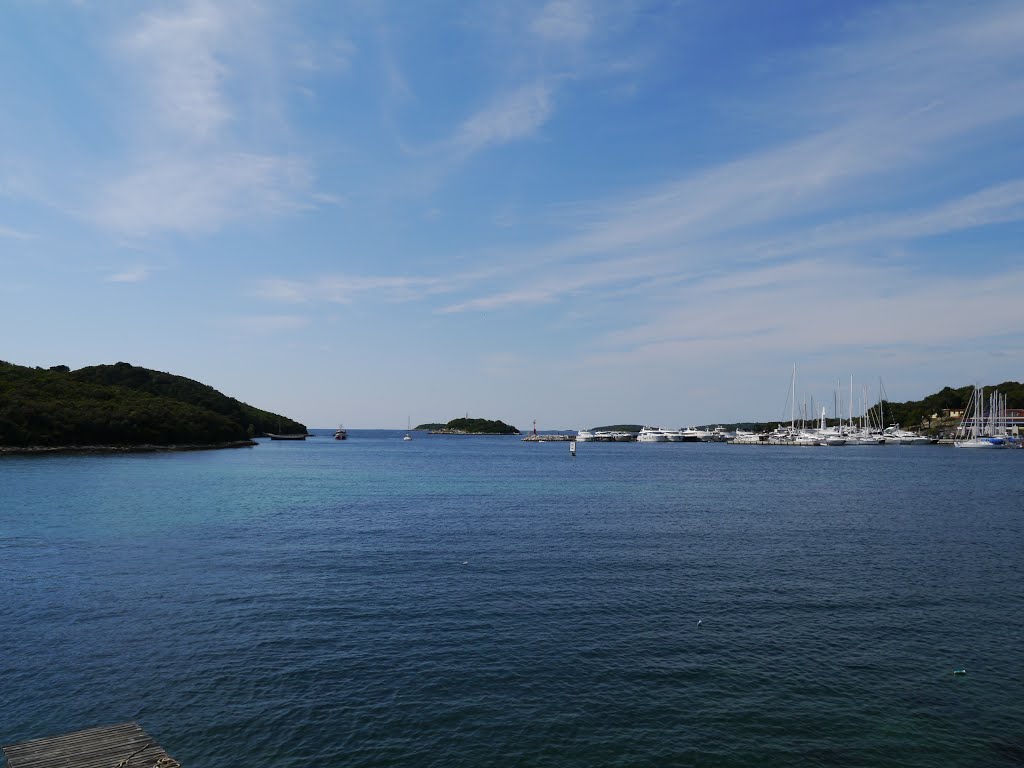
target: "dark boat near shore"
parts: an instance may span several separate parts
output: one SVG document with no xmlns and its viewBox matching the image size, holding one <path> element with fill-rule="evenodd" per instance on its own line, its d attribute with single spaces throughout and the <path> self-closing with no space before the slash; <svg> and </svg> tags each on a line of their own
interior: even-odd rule
<svg viewBox="0 0 1024 768">
<path fill-rule="evenodd" d="M 267 436 L 272 440 L 305 440 L 308 435 L 304 433 L 296 434 L 281 434 L 267 433 Z"/>
</svg>

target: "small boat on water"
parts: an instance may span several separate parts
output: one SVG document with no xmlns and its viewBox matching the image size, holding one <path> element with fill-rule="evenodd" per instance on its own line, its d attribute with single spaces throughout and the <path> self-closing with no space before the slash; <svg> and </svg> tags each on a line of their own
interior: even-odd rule
<svg viewBox="0 0 1024 768">
<path fill-rule="evenodd" d="M 335 431 L 334 436 L 334 440 L 345 440 L 348 436 L 347 432 L 342 425 L 339 425 L 339 428 Z"/>
<path fill-rule="evenodd" d="M 407 417 L 407 431 L 404 437 L 403 436 L 403 441 L 412 441 L 411 430 L 411 420 Z"/>
<path fill-rule="evenodd" d="M 307 436 L 307 433 L 283 434 L 267 433 L 267 437 L 274 441 L 285 440 L 305 440 Z"/>
</svg>

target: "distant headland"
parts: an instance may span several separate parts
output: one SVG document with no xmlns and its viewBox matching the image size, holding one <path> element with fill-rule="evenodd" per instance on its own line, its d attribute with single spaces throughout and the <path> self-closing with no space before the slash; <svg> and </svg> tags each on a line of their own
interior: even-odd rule
<svg viewBox="0 0 1024 768">
<path fill-rule="evenodd" d="M 73 371 L 62 365 L 47 369 L 22 366 L 0 361 L 0 453 L 26 453 L 190 450 L 250 446 L 255 444 L 253 438 L 271 432 L 306 433 L 306 426 L 288 418 L 250 406 L 192 379 L 123 363 L 92 366 Z"/>
<path fill-rule="evenodd" d="M 516 435 L 521 434 L 518 429 L 499 420 L 460 418 L 450 420 L 447 424 L 436 423 L 422 424 L 416 427 L 417 430 L 428 431 L 433 434 L 470 435 Z"/>
</svg>

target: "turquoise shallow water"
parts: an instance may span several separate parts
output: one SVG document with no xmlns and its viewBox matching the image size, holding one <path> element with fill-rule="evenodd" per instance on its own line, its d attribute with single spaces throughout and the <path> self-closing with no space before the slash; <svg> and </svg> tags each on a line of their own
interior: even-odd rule
<svg viewBox="0 0 1024 768">
<path fill-rule="evenodd" d="M 401 437 L 402 432 L 354 431 L 346 442 L 265 443 L 254 449 L 162 455 L 0 458 L 0 742 L 7 743 L 135 718 L 188 768 L 232 764 L 292 766 L 609 765 L 1013 766 L 1024 763 L 1024 451 L 975 452 L 936 447 L 806 449 L 694 444 L 582 444 L 574 461 L 564 443 L 535 445 L 508 438 Z"/>
</svg>

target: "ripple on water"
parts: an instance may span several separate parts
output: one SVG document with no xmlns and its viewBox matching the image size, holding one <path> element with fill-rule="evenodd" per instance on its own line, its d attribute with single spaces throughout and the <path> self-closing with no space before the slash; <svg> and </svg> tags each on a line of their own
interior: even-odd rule
<svg viewBox="0 0 1024 768">
<path fill-rule="evenodd" d="M 81 457 L 0 463 L 0 555 L 3 679 L 0 726 L 4 743 L 124 719 L 137 719 L 186 765 L 211 765 L 244 759 L 275 766 L 513 764 L 545 766 L 644 765 L 1008 766 L 1019 764 L 1023 738 L 1021 516 L 1003 501 L 1020 495 L 1022 477 L 1000 457 L 963 457 L 944 450 L 792 452 L 721 446 L 583 445 L 576 460 L 511 440 L 390 442 L 392 435 L 369 435 L 357 440 L 175 457 Z"/>
</svg>

